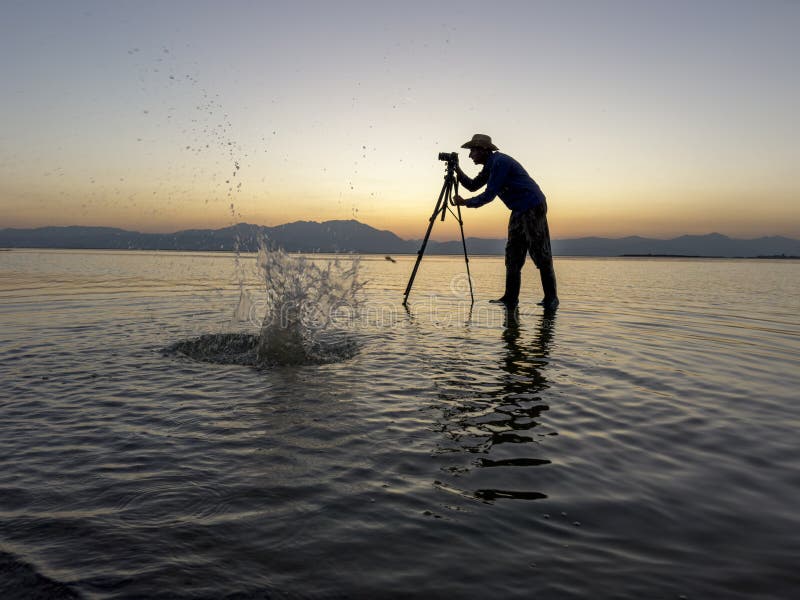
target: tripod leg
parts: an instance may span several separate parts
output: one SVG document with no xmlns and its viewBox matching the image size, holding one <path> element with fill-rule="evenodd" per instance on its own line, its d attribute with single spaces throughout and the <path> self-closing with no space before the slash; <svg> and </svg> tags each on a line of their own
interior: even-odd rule
<svg viewBox="0 0 800 600">
<path fill-rule="evenodd" d="M 457 219 L 459 224 L 461 235 L 466 268 L 467 273 L 470 292 L 471 301 L 474 305 L 473 285 L 472 285 L 469 264 L 469 259 L 466 247 L 463 225 L 463 221 L 461 215 L 460 206 L 456 204 L 457 212 Z"/>
<path fill-rule="evenodd" d="M 435 220 L 441 210 L 443 214 L 447 207 L 446 201 L 451 183 L 448 179 L 446 179 L 437 201 L 435 209 L 429 221 L 429 224 L 420 249 L 418 252 L 416 261 L 404 293 L 404 299 L 403 304 L 406 305 L 415 278 L 431 233 Z"/>
</svg>

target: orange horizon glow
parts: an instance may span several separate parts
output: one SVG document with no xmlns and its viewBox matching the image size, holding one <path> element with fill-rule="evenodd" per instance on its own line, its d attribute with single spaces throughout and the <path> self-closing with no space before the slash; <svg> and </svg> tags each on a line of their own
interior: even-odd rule
<svg viewBox="0 0 800 600">
<path fill-rule="evenodd" d="M 9 215 L 0 209 L 0 228 L 29 229 L 52 226 L 85 226 L 110 227 L 145 233 L 159 233 L 166 234 L 195 229 L 221 229 L 239 223 L 272 227 L 297 221 L 314 221 L 318 222 L 354 219 L 375 229 L 390 231 L 402 239 L 421 239 L 426 232 L 432 210 L 416 214 L 407 214 L 388 216 L 343 214 L 275 219 L 262 215 L 216 207 L 200 216 L 177 214 L 163 210 L 158 214 L 119 214 L 108 211 L 61 211 L 60 218 L 38 215 L 34 213 Z M 658 215 L 634 214 L 605 223 L 597 216 L 564 216 L 564 210 L 550 208 L 549 221 L 552 239 L 567 239 L 585 237 L 618 238 L 632 236 L 667 239 L 684 235 L 701 235 L 711 233 L 720 233 L 734 238 L 747 239 L 769 236 L 781 236 L 800 239 L 800 231 L 780 219 L 767 216 L 757 221 L 749 220 L 744 224 L 733 217 L 724 219 L 715 214 L 687 213 L 681 223 L 673 221 L 665 224 Z M 465 237 L 500 239 L 505 238 L 509 212 L 497 199 L 496 206 L 472 210 L 462 210 Z M 456 220 L 449 213 L 444 222 L 437 220 L 434 224 L 430 238 L 439 241 L 457 240 L 460 235 Z"/>
<path fill-rule="evenodd" d="M 741 239 L 777 235 L 800 239 L 800 180 L 797 176 L 800 80 L 792 76 L 800 49 L 800 4 L 710 3 L 662 4 L 587 2 L 579 10 L 556 3 L 515 3 L 515 19 L 487 21 L 477 3 L 469 9 L 430 4 L 420 11 L 378 3 L 367 12 L 353 5 L 319 4 L 312 17 L 302 4 L 252 3 L 187 12 L 177 3 L 100 3 L 90 11 L 75 11 L 69 3 L 48 5 L 46 19 L 36 2 L 8 6 L 8 28 L 0 39 L 2 55 L 15 58 L 0 65 L 5 107 L 0 116 L 0 228 L 87 225 L 166 233 L 189 229 L 218 229 L 240 222 L 271 226 L 297 221 L 356 220 L 408 240 L 423 237 L 444 178 L 438 153 L 458 151 L 467 174 L 479 172 L 459 146 L 475 133 L 484 133 L 525 167 L 547 195 L 551 238 L 642 236 L 660 238 L 716 232 Z M 463 210 L 466 237 L 505 238 L 509 211 L 497 200 L 483 208 Z M 453 219 L 435 223 L 431 238 L 442 241 L 460 237 Z M 494 40 L 492 53 L 475 53 L 475 30 Z"/>
</svg>

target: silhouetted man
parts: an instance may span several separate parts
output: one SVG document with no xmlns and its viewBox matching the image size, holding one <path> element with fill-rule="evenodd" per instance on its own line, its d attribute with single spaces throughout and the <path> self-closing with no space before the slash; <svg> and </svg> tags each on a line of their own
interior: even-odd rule
<svg viewBox="0 0 800 600">
<path fill-rule="evenodd" d="M 457 165 L 456 170 L 459 183 L 473 193 L 485 185 L 486 189 L 480 194 L 466 200 L 456 195 L 454 200 L 457 204 L 475 209 L 490 202 L 498 195 L 511 211 L 508 228 L 508 236 L 505 252 L 506 279 L 505 292 L 501 298 L 492 302 L 502 303 L 511 308 L 517 307 L 521 283 L 521 271 L 528 252 L 540 273 L 544 296 L 540 303 L 547 311 L 556 309 L 559 303 L 553 265 L 549 231 L 546 215 L 547 209 L 546 199 L 539 187 L 520 164 L 510 156 L 500 153 L 488 135 L 476 134 L 471 139 L 460 147 L 470 149 L 469 157 L 476 163 L 484 166 L 474 179 L 469 178 Z"/>
</svg>

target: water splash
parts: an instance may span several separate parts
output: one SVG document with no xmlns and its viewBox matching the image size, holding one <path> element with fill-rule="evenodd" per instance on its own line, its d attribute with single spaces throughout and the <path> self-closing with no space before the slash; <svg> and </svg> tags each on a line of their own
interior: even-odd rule
<svg viewBox="0 0 800 600">
<path fill-rule="evenodd" d="M 215 334 L 205 334 L 198 337 L 177 342 L 165 348 L 164 351 L 167 356 L 177 354 L 183 355 L 198 361 L 220 364 L 233 364 L 249 366 L 258 366 L 257 358 L 258 336 L 253 334 L 243 333 L 219 333 Z"/>
<path fill-rule="evenodd" d="M 358 311 L 363 284 L 358 280 L 359 258 L 316 261 L 300 256 L 290 255 L 282 250 L 271 250 L 261 246 L 256 263 L 263 274 L 266 285 L 266 313 L 260 330 L 257 358 L 260 363 L 300 364 L 330 361 L 353 355 L 354 345 L 342 327 L 352 321 Z"/>
<path fill-rule="evenodd" d="M 358 278 L 360 264 L 358 257 L 312 258 L 289 254 L 280 249 L 270 250 L 262 244 L 255 264 L 265 285 L 263 299 L 254 299 L 248 290 L 242 289 L 234 315 L 235 320 L 259 321 L 255 314 L 263 306 L 264 314 L 257 333 L 233 333 L 209 334 L 176 343 L 166 349 L 168 353 L 179 353 L 204 362 L 260 366 L 316 364 L 334 362 L 350 358 L 357 352 L 358 346 L 351 332 L 362 302 L 363 284 Z"/>
</svg>

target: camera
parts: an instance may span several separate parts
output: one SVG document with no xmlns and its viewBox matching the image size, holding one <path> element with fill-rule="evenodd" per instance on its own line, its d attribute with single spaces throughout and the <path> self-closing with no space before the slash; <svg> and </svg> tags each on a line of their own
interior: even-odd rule
<svg viewBox="0 0 800 600">
<path fill-rule="evenodd" d="M 458 156 L 457 152 L 453 152 L 449 153 L 442 152 L 438 154 L 438 160 L 448 162 L 446 163 L 451 163 L 454 165 L 458 165 Z"/>
</svg>

